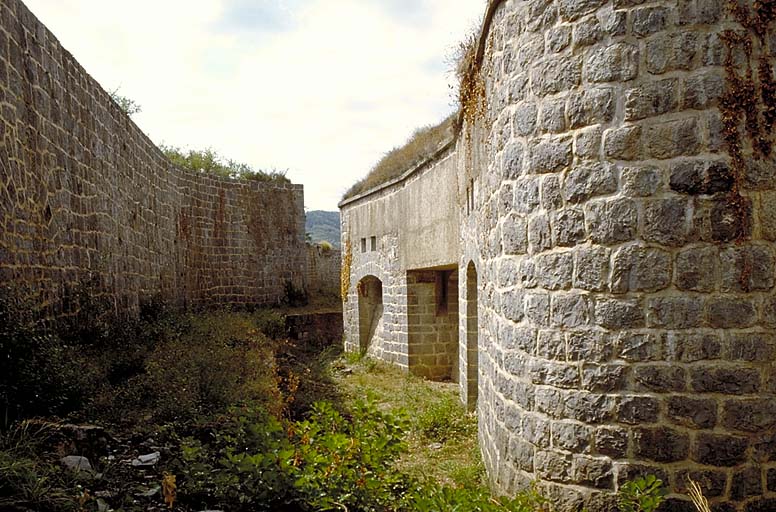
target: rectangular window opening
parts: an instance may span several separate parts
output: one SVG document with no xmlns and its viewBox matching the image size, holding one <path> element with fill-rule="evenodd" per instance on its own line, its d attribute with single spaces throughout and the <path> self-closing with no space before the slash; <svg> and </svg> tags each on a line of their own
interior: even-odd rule
<svg viewBox="0 0 776 512">
<path fill-rule="evenodd" d="M 364 253 L 366 252 L 366 238 L 361 238 L 361 252 Z"/>
<path fill-rule="evenodd" d="M 436 316 L 444 316 L 448 314 L 448 283 L 451 271 L 437 271 L 435 274 L 435 287 L 436 309 Z"/>
<path fill-rule="evenodd" d="M 370 239 L 370 250 L 372 251 L 376 251 L 377 249 L 377 247 L 376 236 L 372 236 Z"/>
</svg>

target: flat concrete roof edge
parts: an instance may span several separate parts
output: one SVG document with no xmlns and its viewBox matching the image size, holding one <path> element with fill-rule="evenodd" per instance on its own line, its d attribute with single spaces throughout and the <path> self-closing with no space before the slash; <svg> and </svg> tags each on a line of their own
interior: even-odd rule
<svg viewBox="0 0 776 512">
<path fill-rule="evenodd" d="M 341 200 L 338 206 L 340 209 L 345 206 L 358 201 L 399 183 L 404 181 L 436 160 L 437 160 L 457 142 L 458 137 L 457 134 L 450 137 L 441 143 L 437 150 L 429 156 L 394 179 L 390 180 L 375 186 L 363 192 L 349 198 Z"/>
</svg>

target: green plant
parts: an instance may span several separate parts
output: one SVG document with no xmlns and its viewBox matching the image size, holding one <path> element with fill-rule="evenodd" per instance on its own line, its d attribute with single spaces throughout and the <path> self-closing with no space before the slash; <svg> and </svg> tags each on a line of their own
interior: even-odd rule
<svg viewBox="0 0 776 512">
<path fill-rule="evenodd" d="M 439 400 L 430 404 L 417 418 L 417 429 L 423 436 L 432 441 L 443 442 L 453 438 L 467 436 L 477 431 L 476 417 L 468 413 L 462 406 L 456 396 L 446 395 Z"/>
<path fill-rule="evenodd" d="M 654 512 L 664 500 L 667 492 L 663 486 L 663 482 L 654 475 L 647 475 L 624 483 L 620 488 L 618 495 L 618 502 L 621 512 Z"/>
<path fill-rule="evenodd" d="M 295 285 L 292 280 L 286 280 L 284 288 L 284 296 L 282 300 L 283 305 L 291 307 L 297 307 L 306 306 L 309 301 L 308 293 L 302 288 Z"/>
<path fill-rule="evenodd" d="M 328 253 L 332 251 L 333 250 L 333 246 L 330 242 L 323 240 L 325 241 L 320 241 L 319 240 L 318 245 L 324 253 Z"/>
<path fill-rule="evenodd" d="M 185 150 L 178 147 L 161 144 L 159 148 L 172 163 L 180 168 L 192 171 L 213 174 L 218 176 L 236 179 L 244 179 L 252 181 L 284 183 L 291 183 L 286 176 L 287 171 L 274 169 L 267 171 L 253 169 L 250 165 L 222 157 L 218 152 L 211 148 L 200 150 Z"/>
<path fill-rule="evenodd" d="M 120 94 L 119 93 L 120 87 L 109 91 L 107 92 L 111 98 L 126 115 L 131 116 L 142 111 L 141 105 L 129 98 Z"/>
</svg>

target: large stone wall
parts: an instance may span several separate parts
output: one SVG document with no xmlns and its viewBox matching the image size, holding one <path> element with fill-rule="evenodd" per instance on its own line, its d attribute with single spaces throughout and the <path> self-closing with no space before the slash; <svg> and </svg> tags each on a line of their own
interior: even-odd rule
<svg viewBox="0 0 776 512">
<path fill-rule="evenodd" d="M 485 150 L 469 156 L 478 192 L 473 234 L 463 233 L 463 252 L 473 256 L 480 274 L 480 435 L 485 461 L 495 487 L 506 493 L 525 488 L 535 479 L 560 510 L 611 510 L 614 492 L 635 473 L 656 473 L 678 494 L 686 489 L 688 477 L 696 478 L 719 510 L 776 511 L 776 344 L 774 316 L 774 217 L 773 71 L 776 36 L 773 24 L 752 22 L 748 30 L 728 12 L 728 3 L 720 0 L 674 1 L 533 0 L 497 2 L 479 77 L 485 84 L 486 111 L 476 123 L 473 145 Z M 669 509 L 694 510 L 677 494 Z"/>
<path fill-rule="evenodd" d="M 307 244 L 305 283 L 308 293 L 328 297 L 339 298 L 341 293 L 340 281 L 342 256 L 340 250 L 336 249 L 325 249 L 319 245 L 315 244 Z"/>
<path fill-rule="evenodd" d="M 61 313 L 71 291 L 85 281 L 90 284 L 89 294 L 113 303 L 117 311 L 134 310 L 143 299 L 158 296 L 182 306 L 231 303 L 270 304 L 282 299 L 286 280 L 302 288 L 305 264 L 303 193 L 301 186 L 236 181 L 186 172 L 173 167 L 156 147 L 19 0 L 4 0 L 0 5 L 0 283 L 39 296 L 54 313 Z"/>
<path fill-rule="evenodd" d="M 456 162 L 458 239 L 455 243 L 459 287 L 458 379 L 464 401 L 478 410 L 480 443 L 491 482 L 499 492 L 514 493 L 536 482 L 557 510 L 613 511 L 616 491 L 636 474 L 655 473 L 673 490 L 665 510 L 694 511 L 684 495 L 688 476 L 699 482 L 716 511 L 776 511 L 776 175 L 774 136 L 776 93 L 776 38 L 771 3 L 741 3 L 737 15 L 726 0 L 494 0 L 490 1 L 463 126 L 451 158 Z M 398 217 L 421 218 L 431 197 L 415 197 L 398 213 L 389 209 L 382 218 L 399 246 L 381 246 L 365 260 L 356 254 L 350 298 L 356 298 L 358 275 L 380 268 L 400 292 L 400 305 L 383 331 L 395 353 L 407 353 L 413 320 L 403 303 L 412 267 L 396 262 L 396 256 L 413 249 Z M 368 223 L 364 216 L 410 183 L 391 183 L 343 206 L 343 230 Z M 352 347 L 353 315 L 345 309 L 346 347 Z M 446 256 L 451 247 L 441 238 L 439 252 Z"/>
</svg>

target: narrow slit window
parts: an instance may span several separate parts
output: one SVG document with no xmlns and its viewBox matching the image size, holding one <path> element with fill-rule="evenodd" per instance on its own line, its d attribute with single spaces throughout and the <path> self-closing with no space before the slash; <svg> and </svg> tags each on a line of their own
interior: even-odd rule
<svg viewBox="0 0 776 512">
<path fill-rule="evenodd" d="M 370 239 L 370 250 L 372 251 L 376 251 L 377 249 L 377 247 L 376 236 L 372 236 Z"/>
<path fill-rule="evenodd" d="M 366 252 L 366 238 L 361 238 L 361 252 L 364 253 Z"/>
</svg>

